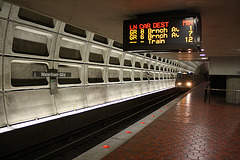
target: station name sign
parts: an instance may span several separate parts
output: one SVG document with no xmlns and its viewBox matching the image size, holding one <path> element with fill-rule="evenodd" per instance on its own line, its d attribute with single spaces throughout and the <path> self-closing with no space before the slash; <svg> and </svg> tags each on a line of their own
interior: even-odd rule
<svg viewBox="0 0 240 160">
<path fill-rule="evenodd" d="M 69 72 L 51 72 L 37 71 L 33 71 L 33 77 L 71 77 L 71 73 Z"/>
<path fill-rule="evenodd" d="M 200 49 L 201 39 L 201 26 L 200 22 L 199 17 L 195 16 L 187 16 L 189 17 L 164 18 L 144 19 L 125 20 L 123 28 L 123 50 L 128 51 L 141 50 L 164 51 L 186 51 L 190 50 L 192 51 L 196 51 Z"/>
</svg>

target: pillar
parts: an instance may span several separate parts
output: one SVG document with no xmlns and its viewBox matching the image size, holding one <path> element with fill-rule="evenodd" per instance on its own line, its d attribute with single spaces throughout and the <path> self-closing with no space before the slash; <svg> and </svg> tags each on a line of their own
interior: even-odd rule
<svg viewBox="0 0 240 160">
<path fill-rule="evenodd" d="M 227 76 L 226 79 L 226 90 L 227 88 L 226 95 L 226 102 L 229 103 L 236 104 L 240 104 L 240 76 Z M 239 90 L 238 92 L 236 91 L 232 91 L 235 90 Z"/>
</svg>

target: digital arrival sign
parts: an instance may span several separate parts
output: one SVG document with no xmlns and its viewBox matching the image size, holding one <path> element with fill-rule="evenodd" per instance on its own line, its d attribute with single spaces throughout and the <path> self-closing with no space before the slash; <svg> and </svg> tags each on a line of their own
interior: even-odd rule
<svg viewBox="0 0 240 160">
<path fill-rule="evenodd" d="M 163 18 L 156 18 L 148 20 L 144 19 L 124 20 L 124 26 L 123 33 L 124 31 L 123 40 L 123 50 L 128 51 L 161 51 L 165 52 L 170 51 L 200 51 L 201 41 L 201 25 L 199 17 L 187 16 L 189 17 Z"/>
</svg>

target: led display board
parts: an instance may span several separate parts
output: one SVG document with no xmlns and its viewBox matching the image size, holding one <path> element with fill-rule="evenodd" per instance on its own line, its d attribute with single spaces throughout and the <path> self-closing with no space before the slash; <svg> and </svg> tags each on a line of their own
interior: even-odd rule
<svg viewBox="0 0 240 160">
<path fill-rule="evenodd" d="M 148 50 L 153 51 L 186 51 L 190 50 L 193 51 L 197 51 L 200 49 L 201 39 L 201 25 L 200 20 L 198 16 L 186 16 L 184 17 L 158 18 L 154 17 L 155 18 L 143 19 L 125 20 L 123 28 L 123 50 L 128 51 L 139 51 L 143 50 L 144 51 Z"/>
</svg>

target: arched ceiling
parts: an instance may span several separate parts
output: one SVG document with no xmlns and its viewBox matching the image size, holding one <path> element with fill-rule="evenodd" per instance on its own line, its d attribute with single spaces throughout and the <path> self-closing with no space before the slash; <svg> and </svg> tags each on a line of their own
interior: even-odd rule
<svg viewBox="0 0 240 160">
<path fill-rule="evenodd" d="M 123 20 L 136 18 L 137 15 L 142 14 L 180 10 L 193 10 L 201 13 L 202 21 L 202 37 L 203 43 L 202 47 L 206 51 L 202 52 L 208 57 L 231 56 L 240 56 L 240 0 L 164 0 L 20 0 L 5 0 L 16 5 L 33 10 L 65 22 L 104 36 L 122 43 L 123 31 Z M 198 53 L 172 53 L 152 53 L 163 57 L 182 60 L 202 60 Z"/>
</svg>

